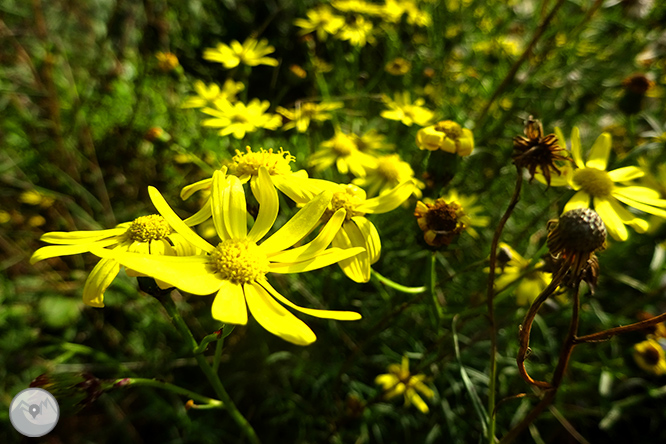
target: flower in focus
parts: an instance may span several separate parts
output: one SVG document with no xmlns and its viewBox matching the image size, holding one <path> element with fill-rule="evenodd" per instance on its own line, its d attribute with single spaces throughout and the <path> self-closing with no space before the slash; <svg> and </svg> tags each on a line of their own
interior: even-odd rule
<svg viewBox="0 0 666 444">
<path fill-rule="evenodd" d="M 409 91 L 395 94 L 395 101 L 387 96 L 383 96 L 382 100 L 385 102 L 389 109 L 382 112 L 381 116 L 390 120 L 397 120 L 408 126 L 410 126 L 415 123 L 420 126 L 425 126 L 432 120 L 435 113 L 421 106 L 426 102 L 421 97 L 412 103 Z"/>
<path fill-rule="evenodd" d="M 537 169 L 543 174 L 548 185 L 550 186 L 551 174 L 551 169 L 561 176 L 561 172 L 554 162 L 558 160 L 567 161 L 568 157 L 559 154 L 560 151 L 567 151 L 558 144 L 557 136 L 554 133 L 544 137 L 541 121 L 533 119 L 531 115 L 526 123 L 524 132 L 526 137 L 522 136 L 517 136 L 513 138 L 514 152 L 512 155 L 513 163 L 519 168 L 527 168 L 530 175 L 530 181 L 534 178 Z"/>
<path fill-rule="evenodd" d="M 353 137 L 336 129 L 336 133 L 334 137 L 321 143 L 319 149 L 314 154 L 310 156 L 309 165 L 314 167 L 315 171 L 323 171 L 335 164 L 338 171 L 342 174 L 346 174 L 350 172 L 357 177 L 363 177 L 366 173 L 366 169 L 375 166 L 376 160 L 370 155 L 360 151 L 357 146 Z"/>
<path fill-rule="evenodd" d="M 666 353 L 664 348 L 666 345 L 666 339 L 662 338 L 658 339 L 649 338 L 649 339 L 634 345 L 633 356 L 636 364 L 644 370 L 655 375 L 661 375 L 666 374 Z"/>
<path fill-rule="evenodd" d="M 194 89 L 197 95 L 195 96 L 188 97 L 181 106 L 181 108 L 200 108 L 214 106 L 215 101 L 223 99 L 232 102 L 236 102 L 236 94 L 244 89 L 244 84 L 241 82 L 236 82 L 228 78 L 221 89 L 216 83 L 211 83 L 207 87 L 205 83 L 199 80 L 195 81 L 194 85 Z"/>
<path fill-rule="evenodd" d="M 234 40 L 228 45 L 219 42 L 216 48 L 209 48 L 204 51 L 203 58 L 210 61 L 222 63 L 226 69 L 230 69 L 242 64 L 249 66 L 265 65 L 272 66 L 278 66 L 278 60 L 266 56 L 274 52 L 275 48 L 267 43 L 267 39 L 258 40 L 253 38 L 249 38 L 241 45 L 239 41 Z"/>
<path fill-rule="evenodd" d="M 367 190 L 369 196 L 375 196 L 388 191 L 403 182 L 410 180 L 415 184 L 413 191 L 415 196 L 420 198 L 422 194 L 420 190 L 426 185 L 414 178 L 414 172 L 409 163 L 402 160 L 398 154 L 392 154 L 379 157 L 376 160 L 376 166 L 366 168 L 367 176 L 355 179 L 351 182 Z"/>
<path fill-rule="evenodd" d="M 390 364 L 388 368 L 389 373 L 378 375 L 375 379 L 375 383 L 381 385 L 385 393 L 385 398 L 389 399 L 403 394 L 406 406 L 413 404 L 423 413 L 429 413 L 429 408 L 417 392 L 430 399 L 434 398 L 434 391 L 424 384 L 426 377 L 424 374 L 412 375 L 409 370 L 409 361 L 407 356 L 403 356 L 401 365 L 395 364 Z"/>
<path fill-rule="evenodd" d="M 516 301 L 518 305 L 526 305 L 531 304 L 548 285 L 551 280 L 551 273 L 534 270 L 544 265 L 544 261 L 540 260 L 533 266 L 532 261 L 525 259 L 506 243 L 500 243 L 499 247 L 504 253 L 508 259 L 502 268 L 497 268 L 497 273 L 502 273 L 495 281 L 496 293 L 503 291 L 515 282 L 519 281 L 518 285 L 515 290 Z"/>
<path fill-rule="evenodd" d="M 307 19 L 298 18 L 294 22 L 295 26 L 302 28 L 298 35 L 304 35 L 316 31 L 317 37 L 320 41 L 326 40 L 328 34 L 334 35 L 345 25 L 345 21 L 343 17 L 334 14 L 331 8 L 326 5 L 322 5 L 316 8 L 306 11 Z"/>
<path fill-rule="evenodd" d="M 280 116 L 275 114 L 265 113 L 270 106 L 269 101 L 261 101 L 255 98 L 250 101 L 247 105 L 241 102 L 232 103 L 227 100 L 219 100 L 215 101 L 215 108 L 206 107 L 201 111 L 215 118 L 203 120 L 202 125 L 208 127 L 221 128 L 218 133 L 221 137 L 231 134 L 237 139 L 243 139 L 246 133 L 255 131 L 259 128 L 274 130 L 281 126 L 282 120 Z"/>
<path fill-rule="evenodd" d="M 112 229 L 92 231 L 56 232 L 45 233 L 39 240 L 55 245 L 43 247 L 34 252 L 30 260 L 31 265 L 45 259 L 61 256 L 91 252 L 96 249 L 109 248 L 109 257 L 103 259 L 93 268 L 86 281 L 83 291 L 83 300 L 85 304 L 95 307 L 104 307 L 103 299 L 104 293 L 120 271 L 120 263 L 114 259 L 113 255 L 129 252 L 154 255 L 175 256 L 191 255 L 196 253 L 195 247 L 179 234 L 173 231 L 168 222 L 161 215 L 149 215 L 140 217 L 131 222 L 123 223 Z M 128 275 L 133 276 L 140 275 L 127 268 Z"/>
<path fill-rule="evenodd" d="M 308 128 L 312 120 L 321 122 L 322 121 L 330 120 L 332 116 L 328 111 L 339 109 L 343 106 L 343 102 L 323 102 L 319 104 L 310 102 L 300 103 L 293 109 L 288 109 L 281 107 L 276 107 L 276 111 L 291 121 L 282 126 L 283 130 L 288 130 L 292 128 L 297 128 L 298 132 L 305 132 Z"/>
<path fill-rule="evenodd" d="M 397 76 L 405 75 L 410 71 L 412 66 L 410 62 L 405 59 L 401 57 L 397 57 L 386 64 L 385 69 L 388 73 Z"/>
<path fill-rule="evenodd" d="M 347 40 L 354 46 L 362 47 L 366 45 L 366 43 L 375 44 L 375 37 L 372 35 L 373 25 L 371 21 L 366 21 L 364 17 L 356 14 L 353 18 L 347 20 L 344 25 L 335 36 L 337 38 L 341 40 Z"/>
<path fill-rule="evenodd" d="M 221 242 L 215 246 L 201 238 L 179 218 L 155 188 L 149 187 L 150 199 L 178 233 L 201 249 L 203 253 L 184 257 L 153 256 L 131 253 L 116 254 L 106 249 L 95 249 L 94 254 L 107 258 L 114 258 L 123 265 L 170 284 L 184 291 L 197 295 L 216 294 L 212 307 L 212 317 L 226 324 L 246 325 L 248 318 L 248 309 L 258 323 L 268 331 L 296 345 L 306 345 L 315 341 L 316 337 L 312 330 L 283 306 L 317 317 L 341 320 L 358 320 L 361 315 L 353 312 L 318 310 L 299 307 L 287 299 L 271 286 L 266 278 L 267 273 L 298 273 L 318 269 L 348 258 L 363 251 L 359 248 L 349 249 L 327 248 L 345 218 L 343 212 L 337 212 L 312 241 L 296 248 L 288 249 L 303 239 L 316 226 L 331 200 L 331 193 L 323 193 L 314 198 L 278 230 L 262 242 L 258 243 L 272 228 L 278 212 L 278 198 L 266 168 L 261 167 L 257 186 L 260 209 L 254 224 L 248 232 L 246 201 L 242 185 L 237 177 L 215 178 L 223 173 L 215 170 L 211 198 L 213 222 Z"/>
<path fill-rule="evenodd" d="M 568 185 L 577 191 L 565 206 L 563 212 L 578 208 L 593 207 L 602 219 L 608 231 L 615 240 L 625 241 L 629 236 L 625 225 L 629 225 L 641 234 L 649 228 L 648 222 L 636 216 L 623 207 L 620 202 L 641 211 L 666 219 L 666 200 L 662 199 L 657 191 L 648 187 L 628 185 L 630 181 L 644 176 L 644 171 L 635 166 L 627 166 L 606 172 L 611 145 L 611 136 L 607 133 L 602 133 L 596 140 L 590 151 L 587 162 L 583 162 L 581 150 L 580 133 L 576 126 L 572 132 L 571 150 L 575 168 L 568 165 L 562 167 L 562 175 L 551 179 L 551 186 Z M 565 141 L 560 129 L 556 127 L 556 133 L 560 141 Z"/>
<path fill-rule="evenodd" d="M 416 140 L 418 149 L 432 151 L 441 150 L 447 152 L 457 154 L 462 157 L 470 155 L 474 147 L 474 140 L 472 132 L 469 129 L 463 128 L 455 122 L 448 120 L 438 122 L 437 124 L 420 129 L 417 133 Z"/>
<path fill-rule="evenodd" d="M 164 53 L 165 52 L 157 52 L 155 55 L 158 61 L 158 67 L 161 71 L 166 72 L 172 71 L 179 66 L 179 61 L 176 55 L 172 53 L 168 52 Z"/>
</svg>

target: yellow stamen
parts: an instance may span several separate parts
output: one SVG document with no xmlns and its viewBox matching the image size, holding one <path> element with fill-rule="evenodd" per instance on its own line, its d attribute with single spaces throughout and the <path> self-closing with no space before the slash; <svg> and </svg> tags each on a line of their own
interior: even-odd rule
<svg viewBox="0 0 666 444">
<path fill-rule="evenodd" d="M 344 191 L 334 193 L 333 197 L 329 206 L 324 215 L 325 219 L 331 216 L 339 209 L 343 207 L 346 211 L 346 220 L 350 220 L 352 217 L 365 215 L 366 214 L 355 210 L 356 207 L 365 201 L 365 191 L 354 185 L 346 185 Z"/>
<path fill-rule="evenodd" d="M 141 242 L 147 242 L 166 238 L 172 231 L 171 227 L 163 217 L 159 215 L 150 215 L 137 218 L 131 224 L 127 231 L 128 235 L 132 241 Z"/>
<path fill-rule="evenodd" d="M 236 150 L 237 155 L 232 158 L 232 163 L 230 167 L 231 172 L 238 175 L 242 175 L 246 174 L 253 175 L 258 175 L 259 168 L 262 166 L 266 167 L 270 175 L 286 175 L 292 172 L 290 164 L 296 159 L 287 151 L 283 151 L 282 147 L 276 154 L 272 149 L 266 150 L 262 148 L 259 152 L 253 152 L 249 146 L 246 149 L 247 153 L 242 153 L 238 150 Z"/>
<path fill-rule="evenodd" d="M 212 265 L 215 271 L 220 274 L 222 279 L 228 280 L 236 284 L 241 284 L 256 280 L 266 275 L 269 270 L 269 261 L 266 256 L 255 243 L 246 239 L 229 239 L 220 243 L 211 254 L 212 261 Z"/>
<path fill-rule="evenodd" d="M 583 191 L 594 197 L 611 197 L 614 186 L 612 181 L 607 172 L 594 168 L 583 168 L 575 171 L 573 178 L 574 183 L 581 187 Z"/>
</svg>

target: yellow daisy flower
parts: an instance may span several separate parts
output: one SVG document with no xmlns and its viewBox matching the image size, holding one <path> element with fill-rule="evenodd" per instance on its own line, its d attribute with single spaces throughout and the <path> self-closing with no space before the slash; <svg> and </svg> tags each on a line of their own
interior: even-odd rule
<svg viewBox="0 0 666 444">
<path fill-rule="evenodd" d="M 353 20 L 347 20 L 344 25 L 336 35 L 335 33 L 335 37 L 341 40 L 345 40 L 354 46 L 362 47 L 366 45 L 366 43 L 375 44 L 375 39 L 373 35 L 372 36 L 373 26 L 372 22 L 368 21 L 363 17 L 359 15 L 355 15 Z"/>
<path fill-rule="evenodd" d="M 409 370 L 409 361 L 407 356 L 403 356 L 401 365 L 395 364 L 390 364 L 388 368 L 389 373 L 378 375 L 375 379 L 375 383 L 381 385 L 385 393 L 385 398 L 388 399 L 404 394 L 405 406 L 414 405 L 424 414 L 429 412 L 429 408 L 417 392 L 430 399 L 434 398 L 434 391 L 424 384 L 426 377 L 424 374 L 412 375 Z"/>
<path fill-rule="evenodd" d="M 218 133 L 221 137 L 231 134 L 237 139 L 243 139 L 246 133 L 255 131 L 259 128 L 274 130 L 281 126 L 282 120 L 280 116 L 275 114 L 265 113 L 270 106 L 269 101 L 259 101 L 259 99 L 252 99 L 247 105 L 241 102 L 232 103 L 227 100 L 215 100 L 215 108 L 206 107 L 201 111 L 215 118 L 203 120 L 202 125 L 208 127 L 221 128 Z"/>
<path fill-rule="evenodd" d="M 348 12 L 378 16 L 382 14 L 383 7 L 380 5 L 360 0 L 332 0 L 332 6 L 336 9 L 343 12 Z"/>
<path fill-rule="evenodd" d="M 206 60 L 222 63 L 227 70 L 235 67 L 242 63 L 248 66 L 266 65 L 273 66 L 278 66 L 278 60 L 265 56 L 274 52 L 275 48 L 267 43 L 269 42 L 265 39 L 259 40 L 253 38 L 249 38 L 241 45 L 239 41 L 234 40 L 228 45 L 219 42 L 216 48 L 209 48 L 204 51 L 203 58 Z"/>
<path fill-rule="evenodd" d="M 228 78 L 221 89 L 216 83 L 211 83 L 207 87 L 205 83 L 199 80 L 195 81 L 194 85 L 194 89 L 197 95 L 195 96 L 188 97 L 181 106 L 181 108 L 201 108 L 209 106 L 214 106 L 215 101 L 222 99 L 232 102 L 236 101 L 236 94 L 246 88 L 242 82 L 236 82 Z"/>
<path fill-rule="evenodd" d="M 155 55 L 158 61 L 158 67 L 161 71 L 168 72 L 173 70 L 179 66 L 179 61 L 176 55 L 172 53 L 168 52 L 157 52 Z"/>
<path fill-rule="evenodd" d="M 407 14 L 407 23 L 421 27 L 429 27 L 432 23 L 432 19 L 429 13 L 426 12 L 419 9 L 416 2 L 407 0 L 386 0 L 382 15 L 387 21 L 394 23 L 399 22 L 404 14 Z"/>
<path fill-rule="evenodd" d="M 608 231 L 614 239 L 624 241 L 629 237 L 625 225 L 629 225 L 640 233 L 646 232 L 649 227 L 648 222 L 636 216 L 623 207 L 620 202 L 641 211 L 661 217 L 666 219 L 666 200 L 660 198 L 659 192 L 647 187 L 630 185 L 631 181 L 644 176 L 644 171 L 635 166 L 627 166 L 606 172 L 611 146 L 611 135 L 603 132 L 596 140 L 589 153 L 587 162 L 583 162 L 579 129 L 575 126 L 572 132 L 571 149 L 575 168 L 568 163 L 563 168 L 562 175 L 551 178 L 551 186 L 569 186 L 577 191 L 564 207 L 563 213 L 578 208 L 594 208 L 603 221 Z M 565 139 L 561 130 L 557 127 L 554 132 L 563 143 Z M 539 180 L 543 182 L 543 176 L 538 174 Z"/>
<path fill-rule="evenodd" d="M 421 106 L 426 102 L 422 97 L 412 103 L 409 91 L 404 92 L 395 94 L 395 101 L 387 96 L 383 96 L 383 100 L 390 109 L 381 112 L 381 116 L 390 120 L 397 120 L 408 126 L 410 126 L 415 123 L 420 126 L 425 126 L 435 117 L 433 112 Z"/>
<path fill-rule="evenodd" d="M 374 167 L 376 163 L 374 157 L 359 150 L 355 142 L 355 136 L 346 134 L 337 129 L 334 137 L 320 144 L 320 149 L 310 156 L 309 165 L 317 171 L 322 171 L 328 169 L 334 164 L 341 174 L 346 174 L 350 172 L 357 177 L 363 177 L 366 173 L 366 168 Z"/>
<path fill-rule="evenodd" d="M 170 284 L 184 291 L 197 295 L 216 294 L 212 307 L 212 317 L 226 324 L 246 325 L 248 318 L 248 309 L 258 323 L 268 331 L 296 345 L 308 345 L 316 340 L 316 336 L 308 326 L 288 311 L 282 304 L 308 315 L 335 320 L 358 320 L 361 315 L 353 312 L 318 310 L 299 307 L 287 299 L 271 286 L 266 277 L 268 273 L 298 273 L 318 269 L 361 253 L 361 248 L 342 250 L 338 248 L 327 248 L 345 218 L 342 211 L 335 213 L 314 240 L 297 248 L 288 249 L 303 239 L 315 226 L 331 201 L 331 193 L 323 193 L 312 200 L 270 237 L 259 243 L 272 227 L 278 212 L 278 197 L 266 168 L 261 168 L 258 179 L 260 212 L 248 233 L 246 202 L 242 184 L 236 176 L 213 181 L 211 204 L 214 224 L 221 241 L 217 246 L 212 245 L 192 231 L 172 210 L 157 189 L 149 187 L 150 199 L 173 228 L 185 238 L 201 249 L 204 253 L 183 257 L 152 256 L 143 254 L 121 253 L 104 249 L 96 249 L 93 254 L 116 260 L 125 266 Z M 214 176 L 222 176 L 221 171 L 215 171 Z"/>
<path fill-rule="evenodd" d="M 643 369 L 653 374 L 658 375 L 666 374 L 666 353 L 664 349 L 664 339 L 657 340 L 651 338 L 634 345 L 633 357 L 637 365 Z"/>
<path fill-rule="evenodd" d="M 439 150 L 457 154 L 462 157 L 470 155 L 474 147 L 474 141 L 473 134 L 469 129 L 463 128 L 457 123 L 449 120 L 445 120 L 419 130 L 416 137 L 417 146 L 422 150 L 434 151 Z"/>
<path fill-rule="evenodd" d="M 401 76 L 407 74 L 411 70 L 412 64 L 407 60 L 401 57 L 397 57 L 388 62 L 385 66 L 385 71 L 393 75 L 397 76 Z"/>
<path fill-rule="evenodd" d="M 376 160 L 376 166 L 367 168 L 365 177 L 353 179 L 352 183 L 366 189 L 369 196 L 375 196 L 387 192 L 399 184 L 409 180 L 411 180 L 415 185 L 413 193 L 416 197 L 420 198 L 422 194 L 421 189 L 425 188 L 425 184 L 414 178 L 414 172 L 409 163 L 402 160 L 398 154 L 392 154 L 379 157 Z"/>
<path fill-rule="evenodd" d="M 499 247 L 504 250 L 509 259 L 504 267 L 497 269 L 497 274 L 502 273 L 495 281 L 496 292 L 499 293 L 518 280 L 520 280 L 518 285 L 515 290 L 516 301 L 518 305 L 527 305 L 532 303 L 551 281 L 552 274 L 534 270 L 528 273 L 526 272 L 531 268 L 540 267 L 545 263 L 541 260 L 538 261 L 535 267 L 531 267 L 531 261 L 525 259 L 506 243 L 500 243 Z M 488 268 L 484 269 L 487 273 Z"/>
<path fill-rule="evenodd" d="M 181 235 L 173 231 L 168 222 L 161 215 L 149 215 L 140 217 L 131 222 L 120 224 L 114 228 L 105 230 L 91 231 L 55 232 L 45 233 L 40 240 L 54 245 L 43 247 L 34 252 L 30 260 L 31 265 L 45 259 L 61 256 L 91 252 L 96 249 L 109 248 L 115 253 L 130 252 L 155 255 L 180 256 L 196 254 L 197 249 Z M 83 288 L 83 300 L 85 304 L 95 307 L 104 307 L 103 299 L 105 291 L 120 271 L 120 263 L 112 258 L 106 258 L 97 263 L 89 275 Z M 126 273 L 131 276 L 138 276 L 128 268 Z"/>
<path fill-rule="evenodd" d="M 305 132 L 308 128 L 312 120 L 321 122 L 322 121 L 330 120 L 332 116 L 327 112 L 344 107 L 342 102 L 323 102 L 319 104 L 310 102 L 300 103 L 300 101 L 294 109 L 288 109 L 281 107 L 276 107 L 276 112 L 291 120 L 282 126 L 283 130 L 288 130 L 292 128 L 297 128 L 298 132 Z"/>
<path fill-rule="evenodd" d="M 376 155 L 378 151 L 387 150 L 392 150 L 396 147 L 394 145 L 386 141 L 386 136 L 378 133 L 376 129 L 370 129 L 361 135 L 353 134 L 349 134 L 354 140 L 356 147 L 362 152 L 371 155 Z"/>
<path fill-rule="evenodd" d="M 325 41 L 328 34 L 334 35 L 345 25 L 345 21 L 343 17 L 334 14 L 331 8 L 326 5 L 322 5 L 316 8 L 306 11 L 307 19 L 299 18 L 294 21 L 295 26 L 302 28 L 298 35 L 304 35 L 316 31 L 317 37 L 320 41 Z"/>
</svg>

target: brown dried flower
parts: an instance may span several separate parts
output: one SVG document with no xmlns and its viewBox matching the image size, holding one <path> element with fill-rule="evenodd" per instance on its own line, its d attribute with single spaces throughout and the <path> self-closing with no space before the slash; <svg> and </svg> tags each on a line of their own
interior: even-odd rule
<svg viewBox="0 0 666 444">
<path fill-rule="evenodd" d="M 513 162 L 519 168 L 527 168 L 530 174 L 530 182 L 534 177 L 538 167 L 542 172 L 549 187 L 550 186 L 551 176 L 551 170 L 555 171 L 559 176 L 561 172 L 553 161 L 560 160 L 571 160 L 558 152 L 566 152 L 566 150 L 559 145 L 559 142 L 555 134 L 550 134 L 544 137 L 542 125 L 540 121 L 530 116 L 525 123 L 524 136 L 516 136 L 513 140 L 514 147 Z"/>
</svg>

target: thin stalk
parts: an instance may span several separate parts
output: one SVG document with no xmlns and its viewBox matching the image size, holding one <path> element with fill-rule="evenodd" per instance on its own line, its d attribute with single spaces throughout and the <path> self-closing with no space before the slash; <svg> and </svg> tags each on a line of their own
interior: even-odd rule
<svg viewBox="0 0 666 444">
<path fill-rule="evenodd" d="M 417 294 L 425 292 L 428 288 L 426 286 L 416 287 L 408 287 L 397 283 L 388 278 L 385 277 L 372 268 L 371 270 L 371 275 L 384 284 L 396 290 L 404 293 L 413 294 Z"/>
<path fill-rule="evenodd" d="M 214 408 L 225 408 L 224 404 L 222 401 L 204 396 L 197 393 L 176 385 L 155 379 L 141 378 L 121 378 L 110 382 L 113 387 L 127 387 L 131 386 L 136 387 L 141 386 L 158 388 L 159 389 L 169 391 L 176 394 L 184 396 L 198 403 Z"/>
<path fill-rule="evenodd" d="M 487 305 L 490 333 L 491 346 L 490 349 L 490 366 L 489 385 L 488 404 L 487 408 L 489 417 L 488 436 L 487 434 L 489 444 L 495 444 L 495 428 L 496 422 L 493 414 L 495 410 L 495 398 L 497 374 L 497 365 L 496 361 L 497 347 L 497 335 L 494 312 L 494 289 L 495 271 L 497 259 L 497 250 L 500 238 L 504 227 L 519 200 L 523 180 L 522 169 L 518 167 L 517 174 L 517 178 L 513 194 L 510 202 L 495 231 L 491 245 L 489 264 L 489 271 L 487 289 Z"/>
<path fill-rule="evenodd" d="M 432 305 L 433 305 L 433 312 L 435 316 L 435 323 L 438 327 L 441 323 L 443 315 L 443 310 L 441 305 L 438 300 L 436 290 L 436 256 L 437 252 L 433 251 L 430 257 L 429 280 L 429 287 Z"/>
</svg>

